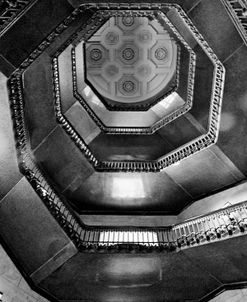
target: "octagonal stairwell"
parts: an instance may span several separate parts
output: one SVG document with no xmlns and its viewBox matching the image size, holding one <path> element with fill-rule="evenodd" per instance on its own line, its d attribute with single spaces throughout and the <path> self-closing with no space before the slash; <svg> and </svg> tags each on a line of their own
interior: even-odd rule
<svg viewBox="0 0 247 302">
<path fill-rule="evenodd" d="M 84 156 L 58 124 L 37 146 L 37 136 L 48 131 L 49 123 L 55 123 L 52 80 L 49 57 L 55 49 L 52 43 L 45 53 L 36 60 L 24 73 L 25 88 L 26 116 L 30 134 L 31 144 L 34 149 L 34 154 L 38 163 L 53 182 L 55 187 L 64 193 L 74 207 L 80 212 L 114 212 L 119 208 L 123 213 L 130 210 L 134 212 L 159 211 L 169 214 L 176 213 L 192 201 L 207 193 L 229 185 L 244 178 L 240 171 L 229 161 L 219 149 L 215 148 L 201 152 L 194 156 L 193 160 L 184 160 L 178 166 L 167 169 L 158 176 L 151 173 L 144 175 L 137 175 L 133 177 L 128 174 L 124 177 L 108 173 L 96 173 Z M 79 109 L 80 105 L 69 107 L 75 101 L 67 96 L 72 85 L 71 78 L 63 92 L 69 102 L 69 106 L 64 103 L 62 107 L 68 108 L 67 115 L 76 126 L 79 133 L 99 160 L 108 160 L 124 162 L 126 160 L 144 161 L 143 167 L 148 159 L 152 161 L 161 157 L 164 152 L 168 153 L 181 145 L 205 132 L 207 117 L 202 110 L 194 112 L 195 118 L 189 114 L 182 116 L 159 130 L 151 136 L 131 135 L 107 135 L 100 132 L 88 114 L 81 109 L 82 114 L 72 114 L 71 108 Z M 209 100 L 205 91 L 210 94 L 212 82 L 210 77 L 205 77 L 205 73 L 213 74 L 212 66 L 208 65 L 209 60 L 200 46 L 188 40 L 195 49 L 197 56 L 197 63 L 195 87 L 195 100 L 201 102 L 205 108 L 209 109 Z M 115 202 L 116 196 L 114 196 L 111 188 L 113 183 L 121 182 L 121 178 L 126 178 L 130 185 L 134 178 L 145 188 L 145 192 L 135 196 L 121 196 L 117 199 L 121 204 Z M 186 175 L 189 170 L 191 179 L 201 185 L 191 186 L 183 177 L 182 170 Z M 37 84 L 32 82 L 33 74 L 40 79 Z M 45 118 L 49 116 L 47 125 L 38 120 Z M 64 69 L 65 78 L 67 78 L 66 68 L 70 66 L 65 64 Z M 206 174 L 200 175 L 201 166 Z M 35 108 L 31 109 L 35 97 Z M 38 123 L 43 127 L 32 127 Z M 204 87 L 202 94 L 202 78 Z M 47 93 L 44 99 L 43 92 Z M 121 172 L 121 163 L 118 168 Z M 217 164 L 217 172 L 214 170 Z"/>
<path fill-rule="evenodd" d="M 11 118 L 8 106 L 7 79 L 2 77 L 1 86 L 4 96 L 0 122 L 1 128 L 1 155 L 0 187 L 1 195 L 0 210 L 1 214 L 0 225 L 2 241 L 25 275 L 32 287 L 47 293 L 50 300 L 124 301 L 207 301 L 215 294 L 232 286 L 242 287 L 246 281 L 246 203 L 229 206 L 208 215 L 217 202 L 213 194 L 246 180 L 245 136 L 243 135 L 246 123 L 244 104 L 245 87 L 241 78 L 246 74 L 246 68 L 242 63 L 246 56 L 246 48 L 241 35 L 237 32 L 222 1 L 211 0 L 180 3 L 196 25 L 226 68 L 226 84 L 222 105 L 223 112 L 218 143 L 158 172 L 121 172 L 121 165 L 116 172 L 96 171 L 86 152 L 84 155 L 66 131 L 66 126 L 57 122 L 54 107 L 52 59 L 56 51 L 81 25 L 81 17 L 90 18 L 93 12 L 85 12 L 73 21 L 66 19 L 64 30 L 57 28 L 49 38 L 50 43 L 39 57 L 32 55 L 33 64 L 25 62 L 14 74 L 9 82 L 10 101 L 17 146 L 18 164 L 14 148 L 14 136 L 11 129 Z M 19 18 L 0 38 L 3 43 L 0 47 L 1 61 L 1 70 L 9 75 L 28 54 L 42 41 L 42 37 L 54 29 L 61 19 L 72 11 L 72 5 L 77 5 L 81 2 L 71 0 L 69 5 L 67 1 L 61 1 L 59 8 L 52 2 L 41 1 L 34 4 L 26 16 Z M 177 10 L 172 9 L 166 14 L 184 36 L 197 55 L 199 62 L 196 71 L 197 97 L 202 103 L 192 107 L 190 112 L 176 119 L 177 123 L 170 123 L 156 131 L 154 136 L 138 135 L 139 145 L 146 144 L 145 154 L 151 157 L 159 150 L 149 146 L 145 141 L 153 142 L 153 137 L 162 142 L 161 149 L 166 152 L 166 142 L 175 147 L 186 142 L 187 137 L 204 134 L 208 130 L 207 117 L 203 106 L 209 108 L 209 100 L 202 91 L 210 92 L 211 80 L 202 81 L 207 71 L 213 73 L 212 67 L 205 67 L 207 60 L 200 45 L 196 44 L 176 15 Z M 111 137 L 100 133 L 99 127 L 84 110 L 81 116 L 72 115 L 72 120 L 81 122 L 81 136 L 107 157 L 117 144 L 105 151 L 99 143 L 101 138 Z M 106 226 L 88 226 L 83 223 L 83 215 L 93 214 L 125 214 L 126 227 Z M 181 219 L 194 218 L 172 226 L 159 225 L 153 214 L 171 214 L 175 217 L 179 212 Z M 131 226 L 130 214 L 152 215 L 149 227 Z M 31 44 L 26 43 L 23 34 L 25 28 L 29 28 L 31 20 L 35 20 L 35 33 Z M 52 8 L 43 23 L 37 17 L 49 4 Z M 132 145 L 132 135 L 122 135 L 126 149 Z M 10 49 L 10 42 L 16 37 L 18 53 L 5 51 Z M 205 9 L 212 24 L 203 24 L 201 16 Z M 219 28 L 213 21 L 216 11 L 222 24 Z M 224 39 L 234 41 L 229 47 L 222 46 Z M 196 201 L 211 194 L 211 200 L 205 208 L 208 199 Z M 190 208 L 200 217 L 189 216 Z M 127 156 L 137 156 L 134 148 Z M 81 105 L 78 101 L 75 106 L 74 114 Z M 112 144 L 122 136 L 112 137 Z M 237 201 L 244 201 L 245 193 Z M 222 200 L 217 206 L 222 207 Z M 180 212 L 187 206 L 187 211 Z"/>
</svg>

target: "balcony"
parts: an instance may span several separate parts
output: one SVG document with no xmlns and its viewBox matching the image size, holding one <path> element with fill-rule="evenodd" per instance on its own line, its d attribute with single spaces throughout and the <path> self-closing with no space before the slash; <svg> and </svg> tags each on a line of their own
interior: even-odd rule
<svg viewBox="0 0 247 302">
<path fill-rule="evenodd" d="M 34 288 L 45 292 L 59 300 L 71 300 L 122 301 L 141 301 L 184 300 L 207 301 L 214 293 L 232 286 L 242 286 L 246 280 L 245 268 L 247 217 L 246 199 L 245 114 L 246 42 L 243 29 L 245 8 L 241 1 L 200 1 L 191 5 L 187 2 L 146 4 L 93 3 L 85 5 L 75 0 L 58 2 L 44 0 L 31 3 L 2 29 L 0 49 L 0 68 L 7 77 L 2 77 L 2 86 L 5 94 L 1 119 L 1 166 L 5 172 L 1 185 L 2 191 L 0 227 L 4 245 Z M 160 71 L 159 83 L 152 92 L 145 86 L 155 73 Z M 145 52 L 152 72 L 145 78 L 149 68 L 138 68 Z M 10 122 L 12 118 L 16 147 L 16 156 Z M 167 58 L 171 59 L 169 66 L 160 68 Z M 161 40 L 153 42 L 153 36 L 161 35 Z M 132 44 L 133 36 L 142 39 Z M 125 70 L 116 77 L 117 68 Z M 116 68 L 108 68 L 108 59 Z M 8 102 L 11 108 L 11 118 L 9 113 Z M 107 89 L 109 82 L 114 86 Z"/>
</svg>

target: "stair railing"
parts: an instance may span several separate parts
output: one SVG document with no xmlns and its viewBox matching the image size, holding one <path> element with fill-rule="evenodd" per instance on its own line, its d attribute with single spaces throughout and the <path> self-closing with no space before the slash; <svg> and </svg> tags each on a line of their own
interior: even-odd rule
<svg viewBox="0 0 247 302">
<path fill-rule="evenodd" d="M 0 15 L 0 36 L 5 32 L 10 25 L 16 21 L 19 17 L 25 13 L 25 11 L 37 0 L 3 0 L 2 2 L 1 0 Z"/>
<path fill-rule="evenodd" d="M 35 191 L 46 206 L 51 214 L 61 226 L 78 248 L 80 250 L 93 252 L 98 251 L 126 252 L 131 251 L 145 252 L 156 251 L 172 251 L 193 246 L 224 239 L 231 236 L 238 236 L 246 232 L 247 226 L 247 202 L 225 209 L 220 210 L 212 214 L 194 219 L 169 227 L 158 227 L 154 228 L 144 227 L 124 227 L 118 228 L 114 227 L 88 226 L 82 223 L 78 216 L 74 213 L 65 199 L 56 192 L 34 160 L 29 143 L 29 135 L 25 125 L 25 116 L 22 80 L 22 74 L 26 67 L 30 65 L 55 38 L 59 34 L 68 27 L 69 23 L 73 21 L 77 14 L 81 10 L 77 10 L 55 29 L 21 65 L 11 76 L 8 83 L 12 113 L 13 123 L 16 141 L 16 147 L 20 170 L 27 179 Z M 195 142 L 186 149 L 189 153 L 191 148 L 195 148 L 194 152 L 201 148 L 200 142 Z M 124 163 L 131 172 L 136 168 L 134 163 Z M 214 76 L 221 82 L 223 70 L 220 69 L 219 73 Z M 218 100 L 221 95 L 221 90 L 217 88 L 214 97 Z M 123 163 L 114 163 L 120 171 Z M 171 155 L 173 163 L 176 159 L 176 155 Z M 217 112 L 218 108 L 211 108 Z M 154 167 L 158 168 L 156 162 Z M 141 163 L 145 166 L 148 163 Z M 145 169 L 149 170 L 148 165 Z"/>
<path fill-rule="evenodd" d="M 231 17 L 232 20 L 240 34 L 245 44 L 247 45 L 247 1 L 245 0 L 221 0 L 226 9 Z"/>
</svg>

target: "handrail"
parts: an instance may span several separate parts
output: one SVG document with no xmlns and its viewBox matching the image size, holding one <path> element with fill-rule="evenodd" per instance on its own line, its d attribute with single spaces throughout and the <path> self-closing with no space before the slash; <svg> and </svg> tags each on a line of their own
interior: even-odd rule
<svg viewBox="0 0 247 302">
<path fill-rule="evenodd" d="M 180 115 L 188 111 L 192 102 L 189 96 L 186 102 L 186 104 L 182 106 L 182 109 L 177 110 L 173 113 L 166 116 L 162 118 L 149 127 L 110 127 L 104 124 L 98 115 L 93 111 L 88 103 L 78 91 L 77 82 L 76 67 L 76 63 L 75 48 L 73 48 L 71 57 L 72 63 L 73 90 L 73 95 L 80 103 L 94 122 L 95 122 L 102 131 L 109 134 L 130 134 L 137 135 L 135 134 L 145 135 L 152 134 L 159 129 L 164 125 L 169 123 Z M 144 105 L 140 104 L 138 108 L 136 106 L 131 107 L 131 104 L 129 104 L 128 111 L 144 111 L 150 108 L 163 100 L 168 96 L 174 92 L 178 90 L 179 85 L 180 69 L 180 47 L 178 47 L 177 61 L 176 66 L 176 72 L 173 81 L 175 84 L 170 90 L 160 97 L 154 102 Z M 126 108 L 122 107 L 115 107 L 113 106 L 111 110 L 118 111 L 126 111 Z M 100 102 L 105 109 L 110 110 L 105 105 L 99 96 L 98 97 Z M 195 57 L 191 53 L 190 60 L 191 62 Z M 192 76 L 190 72 L 188 77 L 193 79 L 193 74 Z M 196 64 L 193 62 L 193 67 Z"/>
<path fill-rule="evenodd" d="M 192 106 L 193 100 L 194 87 L 194 83 L 196 60 L 196 56 L 193 50 L 189 46 L 188 44 L 178 32 L 175 28 L 171 26 L 171 29 L 175 38 L 182 43 L 189 53 L 190 54 L 188 75 L 187 92 L 184 105 L 168 115 L 162 118 L 149 127 L 109 127 L 103 123 L 101 119 L 96 115 L 89 105 L 78 91 L 77 84 L 76 59 L 75 48 L 72 48 L 72 52 L 71 56 L 72 62 L 73 90 L 74 96 L 81 104 L 88 114 L 103 132 L 110 134 L 114 134 L 143 135 L 148 135 L 152 134 L 159 129 L 190 110 Z M 178 89 L 179 84 L 180 58 L 180 53 L 181 51 L 179 46 L 178 51 L 176 73 L 176 84 L 173 90 L 168 92 L 169 94 Z M 86 40 L 88 35 L 91 36 L 91 32 L 89 28 L 85 28 L 84 40 L 85 38 Z M 104 12 L 94 19 L 98 20 L 100 16 L 101 18 L 107 18 Z M 163 100 L 167 95 L 157 99 L 153 105 Z M 56 53 L 56 57 L 63 51 L 64 47 L 63 47 Z M 113 13 L 109 15 L 116 15 L 121 13 L 119 12 L 111 11 Z M 146 12 L 146 16 L 152 16 L 152 14 Z M 139 107 L 143 110 L 146 108 L 143 108 Z M 134 110 L 136 108 L 131 108 Z"/>
<path fill-rule="evenodd" d="M 173 226 L 169 228 L 131 227 L 115 227 L 87 226 L 82 223 L 69 207 L 58 195 L 47 181 L 35 162 L 31 157 L 28 142 L 28 136 L 24 122 L 24 112 L 20 82 L 17 76 L 9 81 L 10 96 L 16 140 L 16 144 L 20 169 L 51 213 L 78 248 L 80 250 L 90 252 L 102 251 L 123 252 L 171 251 L 177 250 L 207 243 L 217 241 L 239 235 L 247 231 L 247 202 L 219 210 L 211 214 L 196 218 Z M 132 236 L 132 240 L 119 241 L 119 232 L 137 234 Z M 158 240 L 146 237 L 146 240 L 141 240 L 140 235 L 150 232 L 156 233 Z M 101 233 L 105 234 L 103 241 L 99 239 Z"/>
<path fill-rule="evenodd" d="M 198 245 L 228 238 L 234 235 L 238 235 L 247 231 L 247 203 L 246 201 L 239 204 L 223 209 L 218 210 L 211 214 L 205 215 L 201 217 L 195 218 L 183 223 L 173 226 L 173 230 L 175 234 L 176 238 L 177 246 L 180 248 L 184 248 L 188 247 L 192 245 Z"/>
<path fill-rule="evenodd" d="M 221 1 L 230 15 L 232 20 L 241 36 L 245 44 L 247 45 L 247 1 L 245 0 L 221 0 Z"/>
<path fill-rule="evenodd" d="M 161 8 L 175 8 L 184 22 L 210 59 L 214 66 L 213 85 L 211 96 L 210 114 L 208 132 L 200 136 L 188 143 L 158 159 L 159 160 L 147 161 L 138 160 L 140 161 L 99 161 L 92 153 L 86 144 L 63 115 L 61 111 L 59 83 L 58 61 L 57 57 L 61 51 L 61 49 L 57 51 L 53 59 L 54 85 L 55 104 L 57 119 L 61 123 L 65 130 L 96 170 L 105 172 L 107 171 L 114 172 L 118 171 L 127 172 L 158 172 L 171 165 L 216 143 L 218 137 L 219 123 L 224 83 L 225 71 L 224 67 L 207 43 L 184 12 L 179 5 L 171 4 L 163 4 Z M 164 13 L 156 11 L 155 14 L 156 18 L 161 22 L 165 22 L 176 31 L 176 29 L 171 23 Z M 119 13 L 119 9 L 122 9 L 123 5 L 117 4 L 111 4 L 110 6 L 107 4 L 113 12 Z M 105 5 L 105 4 L 92 4 L 82 7 L 99 8 Z M 87 34 L 91 34 L 90 30 L 88 30 L 88 24 L 84 28 Z M 152 11 L 155 6 L 150 4 L 149 6 Z M 72 43 L 70 39 L 68 43 Z M 64 49 L 64 44 L 61 48 Z M 100 17 L 102 20 L 103 16 Z"/>
<path fill-rule="evenodd" d="M 80 251 L 94 252 L 99 251 L 126 252 L 135 251 L 139 252 L 162 251 L 172 251 L 223 239 L 233 236 L 237 236 L 243 233 L 247 230 L 247 202 L 226 209 L 220 210 L 216 213 L 175 225 L 169 228 L 165 227 L 152 228 L 148 227 L 130 227 L 120 228 L 114 227 L 88 226 L 82 223 L 67 203 L 54 189 L 45 176 L 33 158 L 29 143 L 29 136 L 25 124 L 25 118 L 22 79 L 22 73 L 42 52 L 55 38 L 60 33 L 67 28 L 81 10 L 77 10 L 55 29 L 55 31 L 44 40 L 39 46 L 21 65 L 12 75 L 8 82 L 11 109 L 16 142 L 16 147 L 20 171 L 25 175 L 30 184 L 53 216 L 77 247 Z M 128 234 L 132 233 L 132 239 L 120 240 L 118 235 L 121 231 Z M 154 233 L 157 235 L 157 240 L 152 238 Z M 103 239 L 100 240 L 100 234 L 104 233 Z M 199 147 L 195 142 L 195 146 Z M 139 236 L 143 236 L 142 240 Z"/>
<path fill-rule="evenodd" d="M 1 3 L 4 8 L 0 13 L 0 34 L 1 36 L 11 24 L 11 23 L 16 21 L 19 17 L 25 13 L 25 12 L 36 0 L 5 0 Z"/>
<path fill-rule="evenodd" d="M 93 251 L 98 250 L 110 249 L 114 251 L 121 251 L 121 245 L 124 245 L 123 252 L 130 249 L 140 251 L 140 249 L 144 251 L 143 246 L 148 246 L 148 250 L 154 250 L 158 251 L 179 249 L 223 239 L 238 234 L 244 233 L 247 229 L 247 202 L 214 212 L 214 213 L 178 224 L 170 228 L 138 228 L 128 227 L 124 228 L 110 227 L 90 227 L 83 224 L 66 204 L 59 197 L 48 183 L 41 171 L 37 166 L 29 154 L 30 150 L 28 146 L 28 136 L 24 122 L 24 112 L 21 89 L 20 83 L 17 78 L 12 78 L 9 83 L 11 103 L 16 139 L 16 145 L 18 153 L 20 170 L 26 177 L 34 189 L 51 213 L 68 235 L 75 243 L 79 249 L 84 249 Z M 158 237 L 158 243 L 151 240 L 142 240 L 138 239 L 131 242 L 120 242 L 116 239 L 109 240 L 110 232 L 117 234 L 122 231 L 135 233 L 155 232 Z M 104 240 L 99 243 L 99 234 L 105 232 L 106 236 Z M 16 86 L 16 81 L 20 84 Z"/>
</svg>

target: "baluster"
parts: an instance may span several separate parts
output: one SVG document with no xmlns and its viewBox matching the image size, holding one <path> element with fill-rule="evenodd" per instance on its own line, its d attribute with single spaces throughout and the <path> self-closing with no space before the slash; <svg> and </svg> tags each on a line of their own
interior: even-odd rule
<svg viewBox="0 0 247 302">
<path fill-rule="evenodd" d="M 198 238 L 199 242 L 202 243 L 206 241 L 206 237 L 205 230 L 204 221 L 203 219 L 199 219 L 198 222 L 198 229 L 199 227 Z"/>
<path fill-rule="evenodd" d="M 232 235 L 232 230 L 231 221 L 229 217 L 229 215 L 227 211 L 224 211 L 222 214 L 221 218 L 224 222 L 224 224 L 227 230 L 229 235 Z"/>
<path fill-rule="evenodd" d="M 119 242 L 120 244 L 124 243 L 124 233 L 125 232 L 121 231 L 119 233 Z"/>
<path fill-rule="evenodd" d="M 189 240 L 190 244 L 193 245 L 196 243 L 196 235 L 194 223 L 190 223 L 189 226 L 190 234 L 187 240 Z"/>
<path fill-rule="evenodd" d="M 180 229 L 181 235 L 180 239 L 179 237 L 180 246 L 182 247 L 186 245 L 186 237 L 184 227 L 184 225 L 182 225 Z"/>
<path fill-rule="evenodd" d="M 244 229 L 244 231 L 247 227 L 247 211 L 245 207 L 246 206 L 241 206 L 240 208 L 240 212 L 239 210 L 241 217 L 241 221 L 242 219 L 241 225 Z"/>
<path fill-rule="evenodd" d="M 184 236 L 186 245 L 189 246 L 190 244 L 190 237 L 189 224 L 185 224 L 184 227 L 184 232 L 185 232 Z"/>
<path fill-rule="evenodd" d="M 216 231 L 217 231 L 218 234 L 219 232 L 220 237 L 224 237 L 228 235 L 228 232 L 227 227 L 224 220 L 223 215 L 223 213 L 220 213 L 216 215 L 216 219 L 219 226 L 218 227 Z"/>
<path fill-rule="evenodd" d="M 239 232 L 240 230 L 240 229 L 237 218 L 237 211 L 234 209 L 232 209 L 229 213 L 229 217 L 231 221 L 232 228 L 232 232 L 235 233 Z"/>
<path fill-rule="evenodd" d="M 134 231 L 133 232 L 133 242 L 137 244 L 139 244 L 138 235 L 136 230 Z"/>
<path fill-rule="evenodd" d="M 196 243 L 200 243 L 200 241 L 198 237 L 199 235 L 199 228 L 198 221 L 197 220 L 193 222 L 194 229 L 195 235 L 195 239 Z"/>
<path fill-rule="evenodd" d="M 212 217 L 210 217 L 206 219 L 206 223 L 208 227 L 207 236 L 210 239 L 208 240 L 213 240 L 217 238 L 217 236 L 214 224 L 213 225 Z"/>
<path fill-rule="evenodd" d="M 176 241 L 179 248 L 181 247 L 181 240 L 182 236 L 181 227 L 177 226 L 176 233 Z"/>
</svg>

